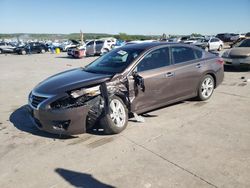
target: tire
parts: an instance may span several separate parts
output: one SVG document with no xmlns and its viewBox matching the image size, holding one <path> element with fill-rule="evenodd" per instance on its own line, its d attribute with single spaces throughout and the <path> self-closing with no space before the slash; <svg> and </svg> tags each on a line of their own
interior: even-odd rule
<svg viewBox="0 0 250 188">
<path fill-rule="evenodd" d="M 214 90 L 215 84 L 214 78 L 210 75 L 205 75 L 202 79 L 199 85 L 198 92 L 198 98 L 200 101 L 204 101 L 209 99 L 212 95 Z"/>
<path fill-rule="evenodd" d="M 101 116 L 100 122 L 106 134 L 117 134 L 121 132 L 127 127 L 128 121 L 128 111 L 126 106 L 120 98 L 116 96 L 112 96 L 114 97 L 111 97 L 109 105 L 110 111 L 110 113 L 108 114 L 104 114 L 102 118 Z"/>
<path fill-rule="evenodd" d="M 222 49 L 222 45 L 220 45 L 218 49 L 218 51 L 221 51 Z"/>
<path fill-rule="evenodd" d="M 24 50 L 22 50 L 21 53 L 22 55 L 26 55 L 28 53 Z"/>
<path fill-rule="evenodd" d="M 1 48 L 0 50 L 0 54 L 4 53 L 3 52 Z"/>
<path fill-rule="evenodd" d="M 41 49 L 41 53 L 44 54 L 46 52 L 45 49 Z"/>
<path fill-rule="evenodd" d="M 207 48 L 206 46 L 204 50 L 208 52 L 209 51 L 209 47 L 207 45 Z"/>
</svg>

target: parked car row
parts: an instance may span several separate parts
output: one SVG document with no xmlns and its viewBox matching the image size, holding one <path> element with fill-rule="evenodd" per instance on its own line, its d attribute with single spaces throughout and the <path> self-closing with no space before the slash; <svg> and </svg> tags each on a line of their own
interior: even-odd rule
<svg viewBox="0 0 250 188">
<path fill-rule="evenodd" d="M 76 58 L 80 58 L 84 56 L 102 55 L 110 51 L 114 48 L 115 48 L 116 43 L 113 41 L 109 39 L 99 39 L 97 40 L 90 40 L 86 42 L 83 46 L 79 47 L 79 46 L 77 47 L 69 48 L 67 52 L 68 55 L 73 57 Z"/>
</svg>

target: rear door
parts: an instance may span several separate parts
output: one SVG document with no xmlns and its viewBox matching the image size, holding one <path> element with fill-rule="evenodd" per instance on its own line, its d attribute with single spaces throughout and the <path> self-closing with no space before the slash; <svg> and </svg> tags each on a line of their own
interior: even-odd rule
<svg viewBox="0 0 250 188">
<path fill-rule="evenodd" d="M 95 53 L 95 48 L 94 50 L 95 46 L 95 41 L 90 41 L 90 42 L 86 44 L 86 54 L 89 55 L 94 55 Z"/>
<path fill-rule="evenodd" d="M 145 88 L 144 90 L 140 88 L 133 77 L 129 77 L 129 87 L 133 89 L 132 93 L 130 90 L 130 96 L 133 95 L 132 98 L 133 98 L 131 106 L 132 111 L 139 112 L 145 111 L 145 109 L 153 109 L 153 107 L 159 106 L 167 101 L 174 99 L 174 91 L 172 81 L 173 83 L 173 77 L 171 69 L 172 69 L 170 61 L 169 47 L 162 47 L 164 48 L 157 49 L 151 52 L 144 56 L 137 66 L 134 71 L 136 71 L 139 76 L 143 78 Z"/>
<path fill-rule="evenodd" d="M 172 62 L 174 66 L 173 72 L 174 76 L 174 81 L 173 79 L 175 94 L 175 98 L 181 98 L 189 96 L 194 95 L 196 94 L 198 85 L 203 72 L 202 70 L 203 64 L 201 60 L 203 53 L 201 50 L 195 49 L 191 47 L 181 46 L 172 46 L 171 49 L 171 54 Z"/>
<path fill-rule="evenodd" d="M 98 40 L 97 42 L 96 40 L 95 51 L 96 54 L 101 54 L 101 51 L 104 45 L 104 41 Z"/>
</svg>

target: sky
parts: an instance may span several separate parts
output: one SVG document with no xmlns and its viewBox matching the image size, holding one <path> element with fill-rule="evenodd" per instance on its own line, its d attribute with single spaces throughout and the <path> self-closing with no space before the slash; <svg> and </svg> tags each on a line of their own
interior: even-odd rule
<svg viewBox="0 0 250 188">
<path fill-rule="evenodd" d="M 81 30 L 85 33 L 103 33 L 116 34 L 121 33 L 134 34 L 157 35 L 164 33 L 169 34 L 176 34 L 180 35 L 193 33 L 208 34 L 212 35 L 225 32 L 240 33 L 250 32 L 250 0 L 0 0 L 0 33 L 61 33 L 65 34 L 72 33 L 77 33 Z"/>
</svg>

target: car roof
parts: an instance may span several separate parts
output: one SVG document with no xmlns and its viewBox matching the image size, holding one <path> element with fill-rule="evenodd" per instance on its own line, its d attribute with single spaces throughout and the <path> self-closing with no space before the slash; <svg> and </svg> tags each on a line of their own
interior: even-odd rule
<svg viewBox="0 0 250 188">
<path fill-rule="evenodd" d="M 176 44 L 178 43 L 164 42 L 146 42 L 144 43 L 138 43 L 126 45 L 125 44 L 124 48 L 128 48 L 141 49 L 146 49 L 144 50 L 148 49 L 158 46 L 170 44 Z"/>
<path fill-rule="evenodd" d="M 138 49 L 147 50 L 158 46 L 169 45 L 169 46 L 174 45 L 186 46 L 188 47 L 195 48 L 195 47 L 188 44 L 173 42 L 147 42 L 143 43 L 139 43 L 126 45 L 120 48 L 127 49 Z"/>
</svg>

